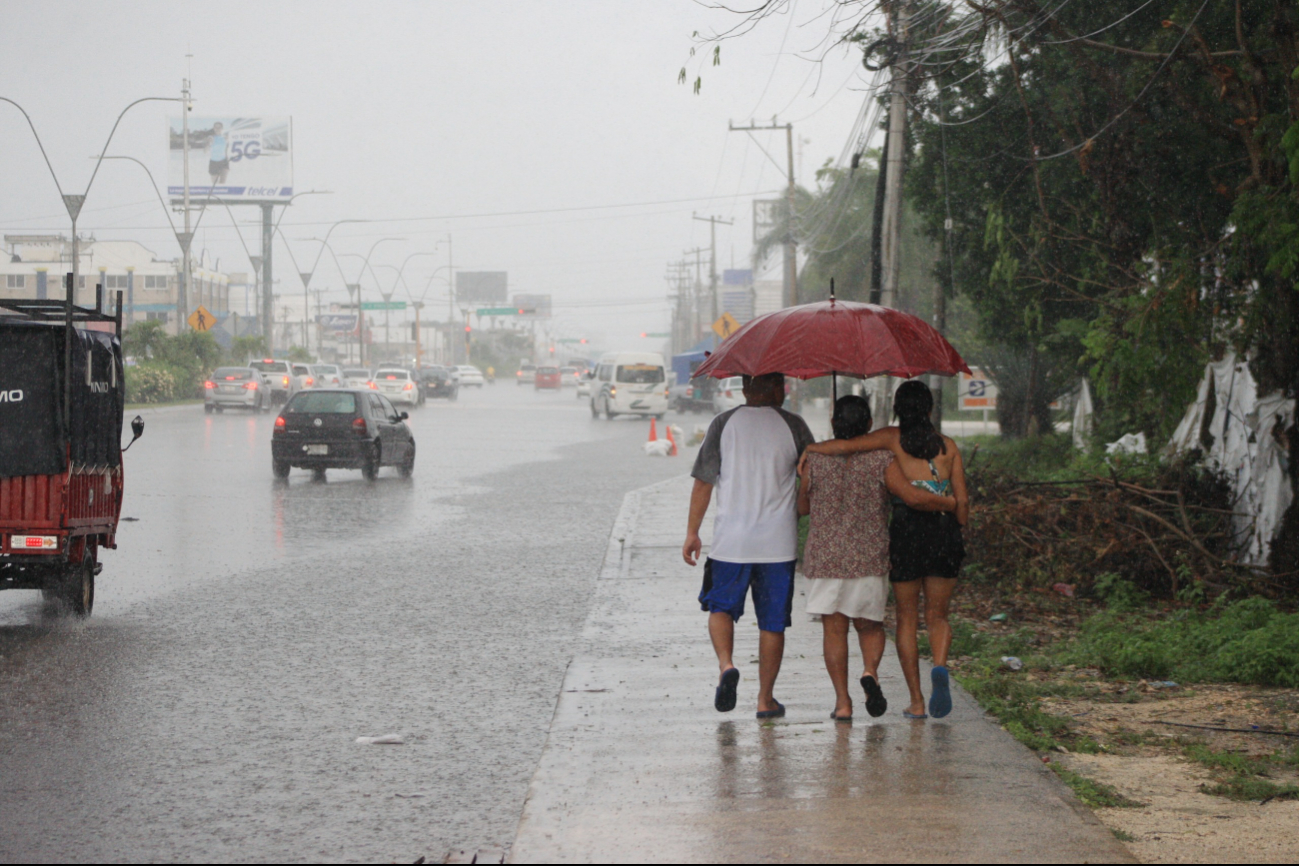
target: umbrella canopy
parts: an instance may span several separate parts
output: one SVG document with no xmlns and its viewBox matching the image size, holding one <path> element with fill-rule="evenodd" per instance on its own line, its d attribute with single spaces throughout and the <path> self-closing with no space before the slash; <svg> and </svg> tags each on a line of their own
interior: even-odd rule
<svg viewBox="0 0 1299 866">
<path fill-rule="evenodd" d="M 914 315 L 877 305 L 831 300 L 786 308 L 751 320 L 730 337 L 697 369 L 695 376 L 727 377 L 737 375 L 760 375 L 779 372 L 802 380 L 836 374 L 865 378 L 884 375 L 906 378 L 932 373 L 948 376 L 971 371 L 958 353 L 936 329 Z"/>
</svg>

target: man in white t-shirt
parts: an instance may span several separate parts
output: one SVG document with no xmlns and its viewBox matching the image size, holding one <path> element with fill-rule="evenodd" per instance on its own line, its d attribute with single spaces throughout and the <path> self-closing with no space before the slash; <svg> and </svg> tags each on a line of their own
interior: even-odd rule
<svg viewBox="0 0 1299 866">
<path fill-rule="evenodd" d="M 715 695 L 715 708 L 724 713 L 734 709 L 740 673 L 733 663 L 734 624 L 743 614 L 746 595 L 751 588 L 760 632 L 758 719 L 782 717 L 786 709 L 772 695 L 784 651 L 784 631 L 791 623 L 798 526 L 796 468 L 803 450 L 815 440 L 803 419 L 780 408 L 785 398 L 784 375 L 776 373 L 744 378 L 745 405 L 718 415 L 710 426 L 691 474 L 695 479 L 683 556 L 690 566 L 696 565 L 702 547 L 698 532 L 716 488 L 717 498 L 713 542 L 705 566 L 699 604 L 709 615 L 709 633 L 722 671 Z"/>
</svg>

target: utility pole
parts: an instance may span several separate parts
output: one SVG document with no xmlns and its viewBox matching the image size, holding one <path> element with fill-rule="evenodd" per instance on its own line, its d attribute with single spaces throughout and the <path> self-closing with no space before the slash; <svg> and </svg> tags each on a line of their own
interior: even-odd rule
<svg viewBox="0 0 1299 866">
<path fill-rule="evenodd" d="M 784 129 L 786 134 L 787 156 L 785 171 L 787 181 L 784 256 L 784 306 L 796 306 L 799 302 L 796 243 L 794 221 L 795 217 L 796 191 L 794 169 L 794 147 L 792 122 L 780 126 L 774 117 L 770 125 L 758 125 L 752 122 L 747 126 L 736 126 L 732 123 L 728 123 L 728 131 L 744 131 L 752 136 L 753 131 Z M 781 164 L 759 144 L 759 148 L 779 169 Z"/>
<path fill-rule="evenodd" d="M 692 214 L 692 219 L 700 221 L 710 222 L 710 280 L 711 314 L 710 324 L 716 322 L 721 313 L 719 307 L 718 284 L 718 276 L 716 264 L 716 226 L 719 222 L 724 225 L 734 225 L 733 220 L 729 222 L 715 216 L 701 217 L 696 214 Z"/>
<path fill-rule="evenodd" d="M 881 282 L 879 303 L 886 307 L 896 307 L 900 273 L 901 257 L 902 194 L 905 167 L 904 158 L 907 117 L 906 93 L 908 68 L 906 43 L 909 25 L 909 0 L 896 0 L 887 8 L 889 31 L 898 47 L 897 57 L 891 68 L 890 107 L 886 148 L 881 167 L 884 179 L 884 197 L 880 223 L 880 252 Z M 876 382 L 872 397 L 874 424 L 876 429 L 887 425 L 890 417 L 892 388 L 891 377 L 881 377 Z"/>
<path fill-rule="evenodd" d="M 188 78 L 183 79 L 182 98 L 182 131 L 184 232 L 181 238 L 183 258 L 182 263 L 182 271 L 178 288 L 178 313 L 177 334 L 182 333 L 181 327 L 188 320 L 188 297 L 191 273 L 191 248 L 193 233 L 191 229 L 189 163 L 189 142 L 188 115 L 191 109 L 190 94 L 190 82 Z"/>
<path fill-rule="evenodd" d="M 273 357 L 274 346 L 272 281 L 273 273 L 272 263 L 273 217 L 273 203 L 262 203 L 262 254 L 261 269 L 263 316 L 264 325 L 263 332 L 268 354 Z"/>
<path fill-rule="evenodd" d="M 892 75 L 886 160 L 887 164 L 881 246 L 882 280 L 881 304 L 889 308 L 896 305 L 901 259 L 900 242 L 902 215 L 902 197 L 904 173 L 904 149 L 907 120 L 906 97 L 908 66 L 906 45 L 909 15 L 907 0 L 902 1 L 890 7 L 890 28 L 899 47 L 898 56 L 892 67 Z"/>
<path fill-rule="evenodd" d="M 683 252 L 687 259 L 683 259 L 683 264 L 689 265 L 688 257 L 694 257 L 695 278 L 689 292 L 690 330 L 690 344 L 692 345 L 700 339 L 702 328 L 702 319 L 700 307 L 700 297 L 702 293 L 702 277 L 701 273 L 703 248 L 697 248 Z"/>
</svg>

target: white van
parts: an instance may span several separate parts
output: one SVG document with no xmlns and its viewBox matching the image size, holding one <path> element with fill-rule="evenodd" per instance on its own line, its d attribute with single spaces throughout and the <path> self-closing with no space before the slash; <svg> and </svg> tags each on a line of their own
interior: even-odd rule
<svg viewBox="0 0 1299 866">
<path fill-rule="evenodd" d="M 660 354 L 640 352 L 608 353 L 600 358 L 591 385 L 590 409 L 594 418 L 602 412 L 608 420 L 623 414 L 652 415 L 660 419 L 667 413 L 669 397 L 664 359 Z"/>
</svg>

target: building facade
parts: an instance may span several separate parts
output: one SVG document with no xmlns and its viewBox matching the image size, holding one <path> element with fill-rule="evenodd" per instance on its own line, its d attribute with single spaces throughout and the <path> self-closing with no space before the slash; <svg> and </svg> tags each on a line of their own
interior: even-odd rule
<svg viewBox="0 0 1299 866">
<path fill-rule="evenodd" d="M 169 334 L 177 334 L 182 325 L 176 312 L 181 268 L 181 259 L 160 259 L 149 249 L 136 241 L 98 241 L 91 237 L 82 237 L 79 244 L 79 279 L 75 299 L 79 305 L 93 305 L 95 285 L 104 285 L 107 304 L 119 289 L 123 294 L 123 325 L 152 320 L 163 322 Z M 64 275 L 72 270 L 72 245 L 70 239 L 60 234 L 4 235 L 5 254 L 0 262 L 0 297 L 38 299 L 65 297 Z M 223 319 L 230 307 L 230 277 L 214 268 L 194 265 L 187 309 L 193 311 L 199 304 Z"/>
</svg>

